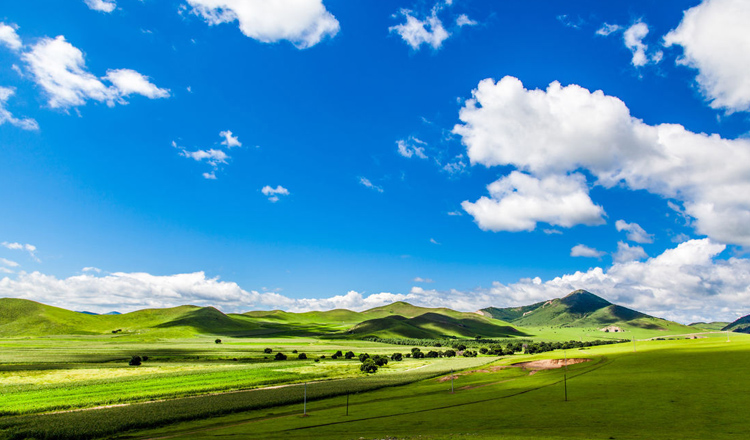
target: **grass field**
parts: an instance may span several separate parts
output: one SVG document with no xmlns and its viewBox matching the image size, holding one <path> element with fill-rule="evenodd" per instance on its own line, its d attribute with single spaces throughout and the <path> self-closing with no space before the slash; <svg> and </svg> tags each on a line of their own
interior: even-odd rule
<svg viewBox="0 0 750 440">
<path fill-rule="evenodd" d="M 291 438 L 401 438 L 446 439 L 450 438 L 495 439 L 742 439 L 750 426 L 743 414 L 750 394 L 750 381 L 745 368 L 750 360 L 750 337 L 734 334 L 730 343 L 720 335 L 706 339 L 638 342 L 634 353 L 631 343 L 599 347 L 567 353 L 571 357 L 588 357 L 592 361 L 571 366 L 567 374 L 568 402 L 564 401 L 563 369 L 540 371 L 532 375 L 517 368 L 459 376 L 455 381 L 456 394 L 449 394 L 449 383 L 430 379 L 401 387 L 384 389 L 359 395 L 350 402 L 350 415 L 345 415 L 345 403 L 341 397 L 322 400 L 308 404 L 309 417 L 300 417 L 301 408 L 297 405 L 276 408 L 272 411 L 254 411 L 206 420 L 183 423 L 160 429 L 124 434 L 117 438 Z M 561 353 L 551 352 L 525 359 L 559 358 Z M 521 361 L 520 357 L 501 359 L 497 364 Z"/>
<path fill-rule="evenodd" d="M 746 405 L 750 382 L 742 369 L 750 360 L 750 335 L 705 332 L 699 339 L 685 339 L 688 332 L 704 333 L 707 329 L 660 321 L 660 327 L 621 324 L 626 333 L 603 333 L 597 325 L 576 327 L 558 323 L 513 330 L 516 335 L 505 339 L 506 330 L 498 331 L 498 341 L 524 343 L 607 339 L 631 342 L 526 355 L 393 360 L 374 375 L 361 373 L 359 360 L 331 359 L 336 350 L 385 355 L 409 352 L 416 345 L 425 352 L 463 343 L 473 350 L 499 343 L 473 336 L 489 319 L 445 309 L 424 309 L 401 303 L 360 313 L 341 310 L 300 314 L 261 312 L 227 316 L 211 308 L 182 307 L 99 318 L 23 301 L 10 300 L 7 315 L 15 318 L 0 326 L 9 337 L 0 338 L 0 439 L 195 438 L 235 436 L 242 438 L 464 438 L 630 438 L 637 439 L 729 438 L 747 426 L 737 412 Z M 357 322 L 372 326 L 387 321 L 381 330 L 363 333 L 387 335 L 417 334 L 425 339 L 368 341 L 345 329 Z M 570 368 L 533 371 L 510 366 L 515 363 L 567 357 L 589 359 Z M 24 324 L 40 333 L 52 323 L 51 332 L 20 337 Z M 134 355 L 149 358 L 139 366 L 127 365 Z M 308 417 L 299 418 L 306 389 Z M 569 401 L 563 402 L 563 379 L 567 377 Z M 499 320 L 485 332 L 489 335 L 506 324 Z M 19 309 L 31 313 L 21 318 L 9 312 Z M 278 351 L 289 356 L 285 361 L 273 360 Z M 410 327 L 403 332 L 391 332 L 403 324 Z M 468 339 L 451 339 L 451 331 Z M 73 327 L 78 333 L 64 334 Z M 303 352 L 308 359 L 296 359 Z"/>
</svg>

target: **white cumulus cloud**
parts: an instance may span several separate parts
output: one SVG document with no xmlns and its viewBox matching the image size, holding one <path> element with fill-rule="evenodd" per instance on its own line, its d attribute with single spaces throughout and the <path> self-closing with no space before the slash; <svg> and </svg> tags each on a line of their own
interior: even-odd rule
<svg viewBox="0 0 750 440">
<path fill-rule="evenodd" d="M 116 69 L 114 70 L 109 70 L 103 79 L 110 81 L 118 91 L 121 96 L 125 97 L 135 93 L 151 99 L 164 98 L 171 96 L 168 90 L 159 88 L 149 81 L 149 78 L 131 69 Z"/>
<path fill-rule="evenodd" d="M 205 161 L 212 166 L 216 166 L 220 163 L 226 163 L 229 156 L 221 150 L 211 149 L 207 150 L 188 151 L 183 150 L 181 154 L 185 157 L 191 158 L 197 161 Z"/>
<path fill-rule="evenodd" d="M 15 93 L 15 89 L 0 86 L 0 125 L 7 123 L 25 130 L 38 130 L 39 128 L 37 121 L 31 118 L 26 118 L 20 119 L 15 117 L 6 107 L 8 99 Z"/>
<path fill-rule="evenodd" d="M 604 223 L 604 211 L 602 207 L 594 204 L 590 198 L 584 177 L 580 174 L 564 175 L 555 175 L 539 179 L 524 173 L 514 171 L 488 186 L 490 197 L 483 196 L 475 202 L 463 201 L 462 208 L 471 215 L 482 230 L 503 231 L 533 231 L 540 221 L 554 226 L 571 227 L 579 224 L 590 225 L 598 225 Z"/>
<path fill-rule="evenodd" d="M 606 254 L 604 252 L 596 250 L 598 249 L 592 248 L 582 244 L 578 244 L 571 249 L 570 255 L 573 257 L 580 257 L 599 258 Z"/>
<path fill-rule="evenodd" d="M 636 223 L 628 223 L 623 220 L 617 220 L 615 225 L 618 232 L 623 231 L 627 231 L 627 239 L 634 242 L 639 243 L 653 243 L 653 235 L 646 232 L 641 226 Z"/>
<path fill-rule="evenodd" d="M 396 25 L 389 28 L 389 32 L 398 34 L 413 50 L 418 50 L 424 43 L 436 50 L 441 48 L 443 42 L 451 35 L 445 28 L 442 21 L 438 15 L 444 5 L 438 2 L 431 10 L 430 15 L 420 20 L 413 11 L 406 9 L 402 9 L 398 12 L 406 19 L 405 23 Z"/>
<path fill-rule="evenodd" d="M 16 26 L 12 24 L 10 25 L 0 22 L 0 44 L 4 45 L 10 49 L 14 51 L 19 51 L 22 47 L 22 42 L 16 31 Z"/>
<path fill-rule="evenodd" d="M 641 260 L 647 258 L 648 256 L 643 248 L 639 246 L 631 246 L 624 242 L 618 242 L 618 247 L 617 251 L 613 256 L 614 261 L 619 263 L 632 261 L 637 260 Z"/>
<path fill-rule="evenodd" d="M 243 144 L 239 141 L 237 136 L 233 136 L 232 132 L 228 130 L 220 131 L 220 136 L 225 139 L 220 143 L 228 148 L 239 147 Z"/>
<path fill-rule="evenodd" d="M 321 0 L 187 0 L 196 15 L 200 15 L 210 26 L 238 21 L 241 32 L 248 37 L 266 43 L 288 40 L 300 49 L 309 48 L 319 43 L 323 38 L 335 36 L 339 30 L 339 21 L 326 9 Z"/>
<path fill-rule="evenodd" d="M 650 63 L 656 64 L 661 61 L 663 54 L 659 51 L 648 53 L 648 45 L 642 42 L 649 32 L 649 28 L 645 23 L 638 21 L 625 30 L 623 34 L 623 40 L 625 45 L 633 54 L 631 63 L 638 68 Z"/>
<path fill-rule="evenodd" d="M 35 261 L 39 262 L 39 260 L 36 256 L 36 252 L 37 250 L 36 246 L 29 244 L 24 244 L 16 242 L 2 242 L 1 245 L 6 248 L 12 250 L 19 250 L 26 251 Z"/>
<path fill-rule="evenodd" d="M 396 141 L 397 150 L 400 155 L 404 157 L 409 158 L 415 156 L 422 159 L 426 159 L 425 148 L 426 143 L 415 137 L 410 137 L 410 138 Z"/>
<path fill-rule="evenodd" d="M 279 196 L 287 196 L 291 193 L 287 189 L 278 184 L 276 188 L 267 185 L 263 187 L 261 191 L 264 195 L 268 197 L 268 200 L 274 203 L 279 201 Z"/>
<path fill-rule="evenodd" d="M 683 55 L 677 62 L 697 70 L 698 74 L 696 79 L 701 91 L 710 102 L 712 108 L 725 109 L 729 112 L 750 110 L 750 35 L 747 29 L 750 22 L 750 2 L 743 0 L 705 0 L 700 4 L 686 11 L 678 27 L 667 34 L 664 39 L 665 46 L 680 45 L 683 50 Z"/>
<path fill-rule="evenodd" d="M 519 80 L 513 77 L 506 77 L 497 82 L 490 79 L 482 80 L 459 114 L 462 124 L 456 125 L 453 132 L 461 136 L 471 163 L 488 166 L 511 165 L 539 179 L 555 176 L 559 179 L 570 180 L 568 174 L 584 168 L 593 175 L 597 184 L 607 188 L 621 184 L 633 190 L 646 190 L 657 195 L 682 202 L 685 214 L 696 220 L 692 223 L 698 233 L 706 235 L 720 242 L 750 246 L 750 139 L 724 139 L 717 135 L 690 132 L 678 124 L 649 125 L 631 115 L 626 105 L 618 98 L 606 95 L 601 91 L 592 92 L 577 85 L 563 86 L 555 81 L 545 90 L 527 90 Z M 496 211 L 499 225 L 505 224 L 506 213 Z M 491 200 L 485 198 L 484 207 L 492 208 Z M 519 230 L 528 229 L 532 223 L 527 222 Z M 517 194 L 507 193 L 509 197 L 519 198 Z M 585 187 L 581 186 L 579 193 L 584 193 Z M 585 200 L 580 194 L 578 200 Z"/>
<path fill-rule="evenodd" d="M 89 273 L 62 279 L 37 272 L 21 272 L 13 278 L 7 276 L 0 279 L 0 297 L 18 297 L 75 310 L 84 309 L 101 312 L 116 310 L 123 312 L 152 307 L 170 307 L 187 304 L 216 307 L 226 312 L 240 312 L 263 309 L 282 309 L 294 312 L 340 308 L 359 310 L 385 305 L 395 301 L 405 301 L 425 307 L 449 307 L 457 310 L 472 311 L 489 306 L 502 307 L 519 306 L 563 296 L 574 290 L 585 289 L 613 302 L 656 316 L 683 322 L 733 320 L 750 312 L 750 259 L 733 257 L 726 260 L 716 258 L 727 248 L 709 239 L 687 241 L 655 257 L 640 261 L 617 262 L 607 269 L 596 267 L 586 271 L 563 275 L 544 281 L 539 278 L 525 278 L 510 284 L 494 282 L 491 287 L 468 290 L 451 289 L 446 291 L 428 290 L 415 286 L 407 294 L 384 292 L 365 295 L 354 290 L 327 298 L 292 298 L 273 292 L 247 291 L 235 283 L 208 277 L 202 272 L 161 276 L 144 273 L 114 273 L 99 277 Z"/>
<path fill-rule="evenodd" d="M 111 13 L 116 7 L 116 0 L 84 0 L 86 4 L 90 9 L 98 11 L 107 13 Z"/>
<path fill-rule="evenodd" d="M 3 258 L 0 258 L 0 264 L 5 266 L 8 267 L 17 267 L 20 265 L 17 262 Z"/>
<path fill-rule="evenodd" d="M 51 108 L 65 108 L 84 105 L 88 99 L 106 103 L 110 106 L 128 103 L 124 98 L 132 94 L 139 94 L 152 99 L 169 97 L 168 90 L 159 88 L 149 82 L 148 78 L 135 71 L 127 69 L 109 70 L 101 80 L 87 70 L 82 51 L 69 43 L 62 35 L 53 39 L 44 37 L 22 56 L 26 62 L 37 84 L 43 88 L 49 97 L 48 103 Z M 111 82 L 110 86 L 103 84 L 102 79 Z"/>
<path fill-rule="evenodd" d="M 596 32 L 597 35 L 605 36 L 609 36 L 609 35 L 619 31 L 623 28 L 620 25 L 614 24 L 603 23 L 603 24 Z"/>
</svg>

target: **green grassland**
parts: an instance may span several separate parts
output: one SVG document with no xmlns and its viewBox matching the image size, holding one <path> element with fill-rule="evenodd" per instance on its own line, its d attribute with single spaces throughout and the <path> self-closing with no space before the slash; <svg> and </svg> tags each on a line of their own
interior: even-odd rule
<svg viewBox="0 0 750 440">
<path fill-rule="evenodd" d="M 618 344 L 568 352 L 567 357 L 588 358 L 592 361 L 570 366 L 567 373 L 562 368 L 533 373 L 516 368 L 493 371 L 486 366 L 478 373 L 458 375 L 455 380 L 455 393 L 451 395 L 449 382 L 429 379 L 408 385 L 369 392 L 350 399 L 349 416 L 345 416 L 345 401 L 339 397 L 308 403 L 308 417 L 300 417 L 301 407 L 297 404 L 268 411 L 252 411 L 206 420 L 181 423 L 164 428 L 121 434 L 117 438 L 265 438 L 269 439 L 322 438 L 351 439 L 365 438 L 456 439 L 728 439 L 743 438 L 749 426 L 743 414 L 750 388 L 750 379 L 742 367 L 750 362 L 750 336 L 734 335 L 730 344 L 720 335 L 706 339 L 638 342 L 635 353 L 631 344 Z M 558 351 L 534 356 L 505 358 L 495 362 L 499 366 L 526 360 L 561 357 Z M 568 401 L 564 401 L 564 388 L 567 384 Z"/>
<path fill-rule="evenodd" d="M 602 397 L 586 387 L 572 388 L 569 395 L 592 400 L 613 409 L 610 418 L 637 404 L 624 391 L 639 388 L 632 378 L 652 375 L 664 377 L 667 395 L 679 387 L 696 387 L 699 407 L 712 410 L 715 401 L 708 390 L 722 391 L 724 377 L 736 381 L 739 391 L 747 391 L 745 379 L 737 379 L 729 366 L 747 364 L 750 336 L 733 333 L 729 344 L 726 334 L 712 334 L 713 327 L 685 326 L 613 305 L 587 292 L 576 292 L 564 298 L 502 313 L 510 323 L 479 314 L 418 307 L 401 302 L 361 312 L 342 310 L 300 313 L 278 311 L 225 314 L 215 309 L 190 306 L 145 310 L 119 315 L 89 315 L 17 299 L 0 299 L 0 438 L 90 439 L 137 429 L 157 428 L 155 432 L 129 433 L 124 437 L 176 435 L 186 438 L 215 435 L 203 432 L 209 427 L 222 435 L 263 438 L 292 438 L 296 437 L 347 438 L 390 435 L 402 437 L 449 438 L 462 432 L 473 438 L 496 438 L 498 427 L 519 438 L 555 438 L 528 431 L 518 420 L 533 420 L 560 436 L 552 427 L 568 414 L 556 412 L 536 420 L 533 405 L 556 408 L 562 369 L 532 373 L 518 368 L 476 370 L 480 365 L 505 366 L 526 360 L 560 358 L 561 350 L 536 355 L 488 356 L 391 361 L 374 375 L 361 373 L 359 360 L 331 359 L 336 350 L 375 354 L 409 353 L 413 345 L 427 352 L 463 342 L 472 349 L 512 341 L 580 341 L 633 339 L 627 343 L 568 350 L 568 356 L 590 358 L 591 362 L 570 366 L 571 380 L 584 384 L 591 378 L 598 378 L 600 388 L 613 390 Z M 455 377 L 456 394 L 447 394 L 447 385 L 434 377 L 466 369 Z M 312 416 L 297 419 L 305 382 Z M 620 436 L 626 425 L 591 412 Z M 342 397 L 348 394 L 352 400 L 351 417 L 341 420 Z M 618 325 L 625 333 L 602 333 L 602 325 Z M 656 412 L 668 419 L 674 416 L 660 400 Z M 139 366 L 127 365 L 134 355 L 149 357 Z M 702 333 L 701 339 L 685 340 L 687 333 Z M 699 366 L 690 370 L 684 365 L 693 357 Z M 274 361 L 276 352 L 286 353 L 288 360 Z M 668 364 L 683 365 L 685 369 L 669 370 Z M 568 432 L 564 437 L 591 438 Z M 709 357 L 716 363 L 707 370 Z M 527 401 L 531 394 L 542 400 Z M 661 388 L 642 389 L 647 394 Z M 690 409 L 685 416 L 697 417 Z M 308 359 L 296 359 L 303 352 Z M 386 433 L 383 426 L 395 427 Z"/>
</svg>

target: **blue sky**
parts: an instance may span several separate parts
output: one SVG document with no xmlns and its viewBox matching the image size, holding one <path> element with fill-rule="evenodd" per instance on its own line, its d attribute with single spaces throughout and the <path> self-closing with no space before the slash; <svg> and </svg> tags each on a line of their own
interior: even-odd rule
<svg viewBox="0 0 750 440">
<path fill-rule="evenodd" d="M 366 308 L 396 300 L 468 310 L 532 303 L 584 288 L 613 301 L 681 322 L 734 319 L 750 312 L 750 220 L 750 50 L 750 36 L 745 29 L 750 10 L 746 2 L 731 0 L 650 2 L 464 1 L 222 0 L 31 0 L 3 5 L 0 18 L 0 295 L 32 299 L 76 310 L 120 311 L 185 304 L 214 305 L 222 310 Z"/>
</svg>

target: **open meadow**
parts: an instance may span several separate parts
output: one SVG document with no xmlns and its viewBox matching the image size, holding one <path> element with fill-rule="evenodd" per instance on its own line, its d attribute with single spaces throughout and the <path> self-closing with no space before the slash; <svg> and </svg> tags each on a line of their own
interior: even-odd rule
<svg viewBox="0 0 750 440">
<path fill-rule="evenodd" d="M 377 354 L 409 353 L 412 347 L 365 341 L 334 341 L 309 338 L 245 339 L 226 338 L 219 344 L 207 337 L 146 343 L 106 337 L 80 336 L 1 340 L 0 439 L 84 439 L 105 437 L 124 438 L 200 438 L 234 436 L 249 438 L 423 438 L 731 438 L 746 425 L 736 412 L 747 403 L 750 381 L 741 368 L 750 361 L 750 335 L 717 333 L 698 339 L 647 340 L 525 355 L 393 360 L 370 376 L 361 372 L 359 359 L 330 358 L 336 351 Z M 545 360 L 566 358 L 586 360 L 561 368 L 546 369 Z M 141 366 L 127 365 L 133 355 L 148 356 Z M 285 361 L 273 360 L 279 351 L 289 356 Z M 542 360 L 523 369 L 511 365 Z M 424 352 L 442 348 L 422 346 Z M 566 378 L 568 401 L 564 401 Z M 296 359 L 303 352 L 308 359 Z"/>
</svg>

